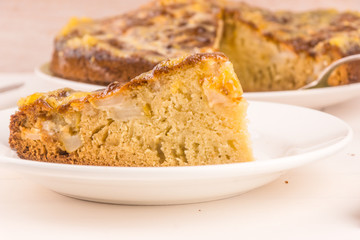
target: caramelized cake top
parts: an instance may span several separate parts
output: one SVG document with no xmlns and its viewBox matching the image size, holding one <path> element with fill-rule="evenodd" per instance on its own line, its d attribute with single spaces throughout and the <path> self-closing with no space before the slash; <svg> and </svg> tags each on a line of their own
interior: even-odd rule
<svg viewBox="0 0 360 240">
<path fill-rule="evenodd" d="M 38 105 L 46 109 L 54 109 L 61 110 L 69 107 L 80 108 L 86 103 L 91 103 L 97 105 L 103 104 L 104 102 L 111 101 L 111 97 L 116 97 L 122 95 L 130 97 L 128 92 L 140 86 L 149 84 L 155 91 L 160 83 L 158 79 L 167 74 L 172 74 L 179 70 L 199 65 L 199 74 L 202 74 L 200 84 L 206 89 L 208 98 L 210 104 L 219 101 L 228 101 L 232 103 L 237 103 L 241 100 L 243 92 L 241 86 L 229 60 L 223 53 L 197 53 L 199 54 L 190 55 L 164 61 L 158 64 L 154 69 L 135 78 L 125 85 L 115 82 L 109 85 L 107 88 L 93 92 L 83 92 L 77 91 L 67 88 L 57 90 L 45 93 L 35 93 L 25 98 L 19 100 L 18 105 L 20 109 L 27 108 L 36 105 Z"/>
<path fill-rule="evenodd" d="M 166 58 L 183 56 L 181 55 L 197 52 L 205 52 L 209 49 L 213 50 L 218 48 L 221 29 L 222 24 L 220 7 L 216 1 L 194 0 L 187 1 L 179 0 L 163 0 L 152 2 L 134 11 L 110 18 L 99 20 L 72 18 L 66 26 L 61 31 L 56 38 L 55 45 L 56 50 L 63 51 L 67 54 L 78 54 L 74 49 L 79 49 L 84 53 L 90 56 L 93 50 L 99 50 L 107 52 L 116 57 L 142 56 L 151 61 L 160 61 Z"/>
</svg>

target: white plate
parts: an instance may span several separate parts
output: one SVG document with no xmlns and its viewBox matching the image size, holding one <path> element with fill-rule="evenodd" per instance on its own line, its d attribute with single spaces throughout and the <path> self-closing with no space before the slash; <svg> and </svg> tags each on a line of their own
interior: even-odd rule
<svg viewBox="0 0 360 240">
<path fill-rule="evenodd" d="M 9 115 L 13 113 L 15 109 L 0 111 L 0 131 L 3 133 L 0 138 L 1 153 L 0 158 L 0 165 L 11 167 L 48 188 L 64 195 L 86 200 L 111 203 L 151 205 L 189 203 L 206 201 L 224 198 L 240 194 L 268 183 L 276 179 L 287 170 L 292 169 L 312 161 L 330 156 L 342 149 L 352 139 L 352 129 L 340 119 L 325 113 L 300 107 L 273 103 L 255 102 L 250 102 L 248 116 L 256 161 L 252 162 L 221 165 L 186 167 L 106 167 L 59 164 L 39 162 L 19 159 L 8 147 L 8 135 Z"/>
<path fill-rule="evenodd" d="M 360 95 L 360 83 L 353 83 L 355 84 L 340 86 L 323 88 L 303 90 L 276 91 L 262 92 L 249 92 L 243 94 L 248 100 L 267 101 L 290 104 L 318 109 L 346 101 Z M 54 75 L 49 68 L 49 63 L 46 63 L 35 69 L 35 73 L 40 77 L 45 80 L 61 84 L 68 87 L 80 90 L 96 90 L 105 86 L 78 82 L 54 76 Z"/>
<path fill-rule="evenodd" d="M 97 90 L 101 88 L 105 88 L 105 86 L 87 83 L 84 83 L 58 77 L 54 75 L 50 69 L 50 63 L 46 63 L 36 68 L 35 69 L 35 74 L 41 78 L 50 82 L 51 82 L 63 85 L 66 87 L 72 88 L 76 90 L 90 91 Z"/>
<path fill-rule="evenodd" d="M 267 101 L 290 104 L 318 109 L 319 109 L 346 101 L 360 95 L 360 83 L 354 83 L 354 84 L 331 87 L 302 90 L 277 91 L 267 92 L 254 92 L 244 93 L 244 97 L 249 100 Z"/>
</svg>

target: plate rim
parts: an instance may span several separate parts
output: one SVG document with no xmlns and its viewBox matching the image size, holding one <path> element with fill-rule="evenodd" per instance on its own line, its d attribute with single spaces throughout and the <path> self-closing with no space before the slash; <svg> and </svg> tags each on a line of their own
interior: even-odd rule
<svg viewBox="0 0 360 240">
<path fill-rule="evenodd" d="M 244 92 L 244 97 L 259 97 L 257 98 L 274 97 L 290 96 L 299 95 L 307 95 L 311 94 L 322 93 L 326 90 L 326 92 L 333 92 L 345 89 L 352 88 L 356 87 L 355 88 L 360 90 L 360 82 L 357 83 L 353 83 L 345 85 L 343 85 L 328 87 L 317 88 L 298 90 L 291 90 L 275 91 L 255 92 Z M 329 94 L 331 93 L 326 93 Z"/>
</svg>

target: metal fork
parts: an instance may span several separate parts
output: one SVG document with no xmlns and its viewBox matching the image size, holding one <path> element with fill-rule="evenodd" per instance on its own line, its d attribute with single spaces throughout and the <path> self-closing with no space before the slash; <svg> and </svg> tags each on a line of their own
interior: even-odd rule
<svg viewBox="0 0 360 240">
<path fill-rule="evenodd" d="M 339 66 L 345 63 L 356 61 L 359 61 L 360 59 L 360 54 L 356 54 L 354 55 L 348 56 L 337 60 L 332 63 L 323 70 L 320 74 L 317 79 L 304 86 L 299 88 L 298 90 L 302 90 L 316 87 L 321 86 L 326 86 L 327 84 L 327 80 L 332 72 Z"/>
</svg>

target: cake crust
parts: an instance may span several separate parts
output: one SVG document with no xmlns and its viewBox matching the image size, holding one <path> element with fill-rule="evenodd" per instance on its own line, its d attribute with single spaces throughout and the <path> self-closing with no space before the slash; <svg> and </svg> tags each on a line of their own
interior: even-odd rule
<svg viewBox="0 0 360 240">
<path fill-rule="evenodd" d="M 96 55 L 93 57 L 87 58 L 84 56 L 77 57 L 75 56 L 65 55 L 55 50 L 53 54 L 50 66 L 51 71 L 60 77 L 76 81 L 89 83 L 102 85 L 106 85 L 112 82 L 117 81 L 123 83 L 123 84 L 129 81 L 133 78 L 153 68 L 156 64 L 156 62 L 151 62 L 140 57 L 122 58 L 114 58 L 105 53 L 102 57 Z"/>
</svg>

